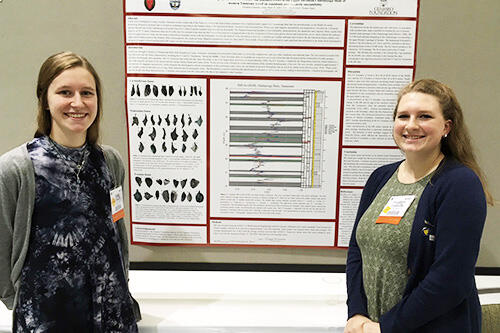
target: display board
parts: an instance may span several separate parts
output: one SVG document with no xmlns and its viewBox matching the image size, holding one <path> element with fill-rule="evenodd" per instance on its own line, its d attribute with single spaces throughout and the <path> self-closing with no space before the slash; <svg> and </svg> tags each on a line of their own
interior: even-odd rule
<svg viewBox="0 0 500 333">
<path fill-rule="evenodd" d="M 0 4 L 0 77 L 0 154 L 31 139 L 35 129 L 36 98 L 35 94 L 36 78 L 40 65 L 49 55 L 64 50 L 71 50 L 85 55 L 95 65 L 104 86 L 103 115 L 101 130 L 101 142 L 117 148 L 126 164 L 128 160 L 127 124 L 125 98 L 124 19 L 123 2 L 95 0 L 79 1 L 54 0 L 48 1 L 31 1 L 3 0 Z M 500 69 L 497 63 L 497 56 L 500 52 L 499 20 L 500 2 L 496 0 L 475 1 L 463 0 L 420 0 L 415 78 L 431 77 L 447 83 L 454 89 L 462 105 L 466 122 L 469 128 L 480 164 L 488 179 L 491 191 L 496 198 L 500 198 L 500 175 L 497 171 L 500 160 L 498 143 L 500 139 L 498 105 L 500 105 L 499 83 Z M 289 265 L 302 265 L 314 270 L 312 266 L 345 265 L 346 250 L 320 247 L 208 246 L 156 246 L 130 245 L 130 258 L 133 263 L 174 263 L 187 269 L 193 269 L 193 265 L 228 263 L 233 267 L 235 263 L 248 263 L 252 267 L 275 269 Z M 500 233 L 500 204 L 489 208 L 477 266 L 500 269 L 500 245 L 497 238 Z M 126 200 L 126 219 L 130 219 L 128 184 L 123 189 Z M 365 0 L 375 7 L 381 7 L 381 0 Z M 387 7 L 394 7 L 396 0 L 386 0 Z M 168 269 L 174 265 L 166 264 L 160 267 Z"/>
<path fill-rule="evenodd" d="M 130 201 L 132 244 L 162 245 L 163 244 L 330 247 L 347 247 L 362 188 L 370 173 L 378 166 L 403 159 L 392 139 L 392 112 L 398 91 L 414 78 L 418 8 L 418 0 L 399 1 L 395 3 L 360 1 L 205 1 L 201 3 L 175 1 L 165 2 L 125 0 L 126 105 L 127 109 L 130 176 Z"/>
</svg>

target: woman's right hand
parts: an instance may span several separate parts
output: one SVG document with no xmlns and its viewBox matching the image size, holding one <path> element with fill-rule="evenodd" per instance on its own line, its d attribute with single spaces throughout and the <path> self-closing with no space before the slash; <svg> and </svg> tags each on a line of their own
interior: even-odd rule
<svg viewBox="0 0 500 333">
<path fill-rule="evenodd" d="M 362 315 L 358 314 L 350 318 L 347 322 L 344 331 L 344 333 L 362 333 L 363 331 L 363 324 L 366 322 L 372 321 L 370 319 Z"/>
</svg>

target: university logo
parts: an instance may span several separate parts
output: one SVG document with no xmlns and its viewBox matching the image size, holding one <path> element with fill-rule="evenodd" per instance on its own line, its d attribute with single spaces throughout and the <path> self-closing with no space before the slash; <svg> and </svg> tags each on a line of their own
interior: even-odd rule
<svg viewBox="0 0 500 333">
<path fill-rule="evenodd" d="M 173 10 L 177 10 L 180 6 L 180 2 L 182 1 L 178 0 L 170 0 L 170 6 Z"/>
<path fill-rule="evenodd" d="M 155 0 L 144 0 L 144 4 L 147 10 L 150 11 L 155 7 Z"/>
</svg>

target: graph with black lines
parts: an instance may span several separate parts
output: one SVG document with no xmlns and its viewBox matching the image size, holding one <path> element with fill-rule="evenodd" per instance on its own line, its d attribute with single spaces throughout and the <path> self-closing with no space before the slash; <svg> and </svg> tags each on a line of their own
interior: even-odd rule
<svg viewBox="0 0 500 333">
<path fill-rule="evenodd" d="M 325 110 L 325 91 L 312 89 L 282 90 L 242 90 L 229 91 L 229 186 L 275 187 L 320 188 L 322 182 L 323 126 Z"/>
</svg>

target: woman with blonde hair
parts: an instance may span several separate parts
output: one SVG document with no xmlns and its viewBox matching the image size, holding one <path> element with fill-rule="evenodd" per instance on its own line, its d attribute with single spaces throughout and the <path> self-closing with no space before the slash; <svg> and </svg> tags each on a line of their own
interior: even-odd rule
<svg viewBox="0 0 500 333">
<path fill-rule="evenodd" d="M 430 332 L 481 332 L 481 310 L 474 275 L 486 213 L 486 203 L 493 204 L 493 199 L 487 188 L 485 178 L 475 159 L 461 108 L 453 91 L 442 83 L 429 79 L 414 81 L 400 91 L 394 113 L 393 135 L 395 142 L 405 155 L 405 160 L 377 168 L 369 178 L 363 191 L 349 246 L 346 270 L 348 297 L 348 319 L 345 332 L 421 333 Z"/>
<path fill-rule="evenodd" d="M 123 219 L 112 219 L 110 192 L 123 184 L 124 168 L 118 152 L 111 147 L 98 145 L 99 125 L 102 112 L 102 89 L 98 75 L 87 59 L 72 52 L 62 52 L 49 57 L 41 66 L 37 83 L 38 111 L 38 126 L 34 139 L 0 156 L 0 297 L 7 307 L 13 310 L 13 332 L 137 332 L 136 322 L 140 317 L 139 308 L 128 291 L 128 241 Z"/>
</svg>

